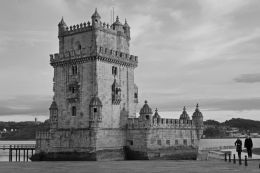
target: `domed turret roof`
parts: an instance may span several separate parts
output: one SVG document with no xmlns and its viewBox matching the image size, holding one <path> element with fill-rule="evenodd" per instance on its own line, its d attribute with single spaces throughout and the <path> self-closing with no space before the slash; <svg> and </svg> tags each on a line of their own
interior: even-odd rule
<svg viewBox="0 0 260 173">
<path fill-rule="evenodd" d="M 124 27 L 130 28 L 130 26 L 128 24 L 126 18 L 125 21 Z"/>
<path fill-rule="evenodd" d="M 100 97 L 95 96 L 93 97 L 92 98 L 90 102 L 90 105 L 93 106 L 102 106 L 102 103 L 100 99 L 98 98 Z"/>
<path fill-rule="evenodd" d="M 95 11 L 91 17 L 92 18 L 99 18 L 100 20 L 101 17 L 97 11 L 97 7 L 95 10 Z"/>
<path fill-rule="evenodd" d="M 122 25 L 120 21 L 119 22 L 119 17 L 117 15 L 116 20 L 113 24 L 114 25 Z"/>
<path fill-rule="evenodd" d="M 180 120 L 190 120 L 190 118 L 187 112 L 186 111 L 186 107 L 184 106 L 182 114 L 180 116 Z"/>
<path fill-rule="evenodd" d="M 197 104 L 196 107 L 194 114 L 193 112 L 193 117 L 202 117 L 203 116 L 199 109 L 199 104 Z"/>
<path fill-rule="evenodd" d="M 56 103 L 53 99 L 53 101 L 49 109 L 57 109 L 58 108 Z"/>
<path fill-rule="evenodd" d="M 156 107 L 155 111 L 155 115 L 154 113 L 153 118 L 160 118 L 160 115 L 158 113 L 158 109 Z"/>
<path fill-rule="evenodd" d="M 152 110 L 149 106 L 147 101 L 145 101 L 145 103 L 141 109 L 139 114 L 141 115 L 142 114 L 153 114 Z"/>
</svg>

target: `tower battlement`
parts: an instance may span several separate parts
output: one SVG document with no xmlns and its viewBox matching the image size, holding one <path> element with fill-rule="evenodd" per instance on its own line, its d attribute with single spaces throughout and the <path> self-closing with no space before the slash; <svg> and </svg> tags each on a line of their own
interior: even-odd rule
<svg viewBox="0 0 260 173">
<path fill-rule="evenodd" d="M 118 35 L 123 37 L 128 38 L 126 32 L 122 32 L 113 26 L 113 24 L 111 25 L 108 23 L 103 22 L 102 24 L 101 20 L 95 28 L 88 20 L 87 24 L 86 22 L 74 25 L 72 25 L 68 27 L 62 29 L 60 33 L 59 31 L 59 36 L 67 36 L 77 34 L 83 32 L 87 32 L 95 30 L 100 30 L 114 35 Z"/>
<path fill-rule="evenodd" d="M 122 65 L 137 67 L 138 61 L 138 56 L 131 55 L 123 52 L 110 49 L 101 46 L 97 46 L 95 53 L 91 53 L 84 48 L 80 50 L 72 50 L 61 53 L 50 54 L 50 61 L 51 65 L 55 66 L 58 65 L 71 63 L 71 61 L 79 62 L 83 62 L 90 61 L 96 58 L 100 60 L 111 62 Z"/>
<path fill-rule="evenodd" d="M 93 31 L 98 30 L 106 32 L 111 34 L 120 36 L 124 37 L 128 40 L 130 40 L 130 27 L 127 22 L 126 19 L 124 24 L 122 24 L 120 23 L 118 15 L 115 22 L 111 24 L 104 22 L 103 22 L 100 20 L 101 18 L 96 9 L 95 12 L 92 16 L 92 22 L 88 21 L 87 23 L 85 22 L 79 24 L 68 26 L 67 25 L 64 20 L 62 17 L 62 19 L 58 25 L 59 29 L 59 37 L 63 37 L 65 36 L 77 34 L 79 33 Z"/>
</svg>

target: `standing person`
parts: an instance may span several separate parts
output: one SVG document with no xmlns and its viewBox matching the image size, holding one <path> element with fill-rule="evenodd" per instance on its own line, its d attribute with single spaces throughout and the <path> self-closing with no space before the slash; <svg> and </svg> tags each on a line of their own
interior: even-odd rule
<svg viewBox="0 0 260 173">
<path fill-rule="evenodd" d="M 246 140 L 245 138 L 244 146 L 247 150 L 248 156 L 248 158 L 252 158 L 252 150 L 253 144 L 252 140 L 250 136 L 247 136 Z"/>
<path fill-rule="evenodd" d="M 242 142 L 239 137 L 238 137 L 236 141 L 235 142 L 236 150 L 238 154 L 238 157 L 241 159 L 242 146 Z"/>
</svg>

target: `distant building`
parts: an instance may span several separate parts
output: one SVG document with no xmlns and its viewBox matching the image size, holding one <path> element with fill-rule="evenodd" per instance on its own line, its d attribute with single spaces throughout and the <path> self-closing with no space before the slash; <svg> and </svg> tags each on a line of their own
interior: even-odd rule
<svg viewBox="0 0 260 173">
<path fill-rule="evenodd" d="M 226 135 L 229 137 L 239 137 L 243 134 L 239 131 L 239 128 L 233 127 L 229 127 L 226 131 Z"/>
<path fill-rule="evenodd" d="M 50 118 L 51 130 L 48 132 L 38 132 L 36 138 L 36 153 L 32 159 L 35 160 L 113 160 L 136 159 L 196 159 L 198 144 L 203 131 L 203 117 L 198 105 L 195 110 L 191 120 L 185 108 L 179 119 L 171 119 L 161 118 L 157 109 L 153 112 L 146 100 L 140 112 L 140 116 L 136 118 L 136 109 L 138 102 L 138 88 L 134 81 L 134 70 L 138 64 L 138 57 L 130 54 L 129 48 L 130 44 L 130 27 L 126 20 L 123 25 L 117 17 L 115 22 L 111 25 L 101 22 L 101 17 L 96 10 L 91 18 L 91 22 L 83 23 L 68 27 L 63 18 L 58 25 L 59 53 L 50 56 L 50 63 L 54 69 L 53 88 L 54 94 L 53 101 L 50 107 Z"/>
</svg>

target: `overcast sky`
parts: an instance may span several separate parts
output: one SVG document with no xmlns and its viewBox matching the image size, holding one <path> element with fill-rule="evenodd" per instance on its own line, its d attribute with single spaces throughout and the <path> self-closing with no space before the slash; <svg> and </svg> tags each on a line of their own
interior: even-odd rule
<svg viewBox="0 0 260 173">
<path fill-rule="evenodd" d="M 162 116 L 165 111 L 174 113 L 164 113 L 176 119 L 181 113 L 182 109 L 185 105 L 189 114 L 193 113 L 196 103 L 199 103 L 205 119 L 215 119 L 221 121 L 235 117 L 255 119 L 260 120 L 260 24 L 259 20 L 260 12 L 260 0 L 144 0 L 98 0 L 94 1 L 86 0 L 0 0 L 0 56 L 1 60 L 0 67 L 0 121 L 15 120 L 32 120 L 34 116 L 38 116 L 41 120 L 47 118 L 48 110 L 52 97 L 52 84 L 53 70 L 49 63 L 49 54 L 58 52 L 57 25 L 63 15 L 66 25 L 74 25 L 89 20 L 96 7 L 104 22 L 111 22 L 110 13 L 113 6 L 122 23 L 126 17 L 131 29 L 131 54 L 139 56 L 139 65 L 135 72 L 135 81 L 139 88 L 139 107 L 143 105 L 145 98 L 153 109 L 158 108 Z"/>
</svg>

